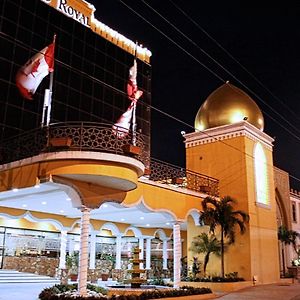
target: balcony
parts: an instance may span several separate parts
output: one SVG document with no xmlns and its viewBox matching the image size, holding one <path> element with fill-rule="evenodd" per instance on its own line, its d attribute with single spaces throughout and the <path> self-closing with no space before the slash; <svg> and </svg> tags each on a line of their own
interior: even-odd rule
<svg viewBox="0 0 300 300">
<path fill-rule="evenodd" d="M 123 128 L 112 128 L 111 124 L 94 123 L 86 122 L 70 122 L 68 123 L 56 123 L 52 124 L 48 127 L 35 129 L 13 137 L 4 141 L 0 154 L 0 165 L 30 157 L 43 153 L 61 151 L 87 151 L 104 152 L 123 155 L 132 156 L 147 166 L 147 163 L 149 154 L 145 151 L 145 145 L 144 136 L 139 133 L 135 133 L 136 145 L 140 150 L 137 152 L 126 151 L 126 147 L 132 143 L 132 136 L 131 132 L 125 136 Z"/>
<path fill-rule="evenodd" d="M 168 185 L 188 189 L 194 191 L 199 192 L 213 196 L 218 196 L 219 194 L 218 185 L 219 187 L 219 182 L 217 179 L 179 167 L 156 159 L 151 158 L 150 165 L 150 169 L 145 169 L 145 175 L 151 180 L 160 183 Z"/>
<path fill-rule="evenodd" d="M 0 152 L 0 164 L 8 163 L 35 156 L 43 153 L 47 153 L 65 151 L 79 151 L 100 152 L 116 154 L 133 158 L 142 162 L 146 169 L 144 174 L 148 179 L 159 183 L 182 188 L 207 194 L 213 196 L 218 196 L 218 180 L 214 178 L 185 169 L 150 157 L 145 145 L 146 137 L 139 133 L 135 135 L 136 146 L 132 146 L 132 132 L 124 136 L 124 129 L 120 128 L 112 128 L 112 124 L 107 124 L 84 122 L 70 122 L 68 123 L 58 123 L 52 124 L 47 128 L 39 128 L 8 139 L 4 142 Z"/>
</svg>

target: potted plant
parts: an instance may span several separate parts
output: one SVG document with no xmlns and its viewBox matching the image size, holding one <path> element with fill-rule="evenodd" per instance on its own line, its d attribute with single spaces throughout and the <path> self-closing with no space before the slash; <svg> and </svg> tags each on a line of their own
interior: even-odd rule
<svg viewBox="0 0 300 300">
<path fill-rule="evenodd" d="M 68 275 L 71 281 L 77 281 L 78 275 L 79 257 L 79 252 L 73 252 L 73 253 L 66 256 L 66 266 L 68 270 Z"/>
</svg>

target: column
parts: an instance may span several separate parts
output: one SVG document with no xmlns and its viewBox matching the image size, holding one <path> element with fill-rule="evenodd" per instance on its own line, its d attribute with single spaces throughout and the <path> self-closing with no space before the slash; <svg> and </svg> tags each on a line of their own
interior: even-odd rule
<svg viewBox="0 0 300 300">
<path fill-rule="evenodd" d="M 173 227 L 173 249 L 174 277 L 173 281 L 174 285 L 174 288 L 179 288 L 180 279 L 181 275 L 181 244 L 180 229 L 180 225 L 178 224 L 174 224 Z"/>
<path fill-rule="evenodd" d="M 70 235 L 69 240 L 69 255 L 73 254 L 74 252 L 74 241 L 72 237 Z"/>
<path fill-rule="evenodd" d="M 89 269 L 90 269 L 94 270 L 95 268 L 95 263 L 96 247 L 96 232 L 92 232 L 90 238 L 90 252 L 89 265 Z"/>
<path fill-rule="evenodd" d="M 116 260 L 115 269 L 116 269 L 120 270 L 121 268 L 121 255 L 122 243 L 121 245 L 122 240 L 122 236 L 116 236 Z"/>
<path fill-rule="evenodd" d="M 141 250 L 141 252 L 139 254 L 139 259 L 144 259 L 144 239 L 145 238 L 141 237 L 139 239 L 139 247 Z M 142 261 L 140 264 L 140 269 L 144 269 L 144 265 Z"/>
<path fill-rule="evenodd" d="M 162 254 L 163 260 L 163 269 L 166 270 L 168 269 L 167 263 L 168 257 L 167 247 L 168 239 L 163 239 L 163 256 Z"/>
<path fill-rule="evenodd" d="M 61 231 L 60 244 L 60 252 L 59 265 L 59 269 L 65 269 L 66 267 L 66 256 L 67 238 L 67 231 L 63 230 L 65 231 Z"/>
<path fill-rule="evenodd" d="M 146 269 L 149 269 L 147 270 L 151 269 L 151 238 L 147 238 L 146 241 Z"/>
<path fill-rule="evenodd" d="M 84 206 L 83 206 L 81 210 L 82 211 L 81 224 L 80 245 L 80 250 L 79 271 L 79 278 L 78 289 L 80 296 L 86 296 L 87 294 L 87 283 L 88 261 L 88 240 L 89 236 L 90 214 L 90 209 Z"/>
</svg>

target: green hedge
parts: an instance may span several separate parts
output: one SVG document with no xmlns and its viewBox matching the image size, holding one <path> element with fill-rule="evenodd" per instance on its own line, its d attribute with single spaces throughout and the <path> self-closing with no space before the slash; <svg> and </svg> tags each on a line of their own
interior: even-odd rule
<svg viewBox="0 0 300 300">
<path fill-rule="evenodd" d="M 78 288 L 75 283 L 74 285 L 56 285 L 50 288 L 46 288 L 40 293 L 39 298 L 41 300 L 141 300 L 161 298 L 174 297 L 194 295 L 204 294 L 211 293 L 211 290 L 208 288 L 203 288 L 183 287 L 179 289 L 162 289 L 150 291 L 146 291 L 139 295 L 125 295 L 106 297 L 108 296 L 99 297 L 91 296 L 87 297 L 83 297 L 79 296 L 75 297 L 68 295 L 57 295 L 64 292 L 73 290 Z M 88 289 L 91 290 L 102 293 L 102 294 L 106 293 L 106 290 L 100 287 L 88 285 Z"/>
<path fill-rule="evenodd" d="M 234 272 L 226 274 L 225 273 L 225 277 L 217 276 L 199 277 L 189 277 L 189 276 L 182 279 L 182 281 L 189 282 L 189 281 L 192 282 L 236 282 L 245 281 L 245 279 L 241 277 L 238 276 L 238 272 Z"/>
<path fill-rule="evenodd" d="M 68 295 L 57 295 L 68 291 L 77 290 L 78 286 L 77 284 L 71 284 L 67 285 L 57 284 L 52 287 L 44 289 L 39 295 L 39 299 L 42 300 L 76 300 L 92 300 L 96 299 L 99 300 L 106 300 L 109 298 L 105 296 L 103 297 L 99 297 L 95 298 L 94 296 L 88 297 L 83 297 L 79 296 L 75 298 Z M 96 286 L 88 283 L 87 288 L 88 290 L 93 291 L 105 295 L 107 294 L 107 290 L 101 287 Z"/>
<path fill-rule="evenodd" d="M 140 295 L 135 298 L 126 298 L 122 299 L 118 298 L 118 300 L 139 300 L 154 299 L 171 297 L 175 297 L 186 296 L 203 294 L 212 293 L 211 289 L 207 288 L 192 288 L 194 287 L 183 286 L 182 288 L 178 289 L 165 289 L 167 290 L 162 289 L 158 290 L 144 292 Z"/>
</svg>

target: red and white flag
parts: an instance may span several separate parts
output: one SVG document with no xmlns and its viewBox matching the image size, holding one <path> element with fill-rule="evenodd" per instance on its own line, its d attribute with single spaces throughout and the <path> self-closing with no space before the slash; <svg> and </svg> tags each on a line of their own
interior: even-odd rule
<svg viewBox="0 0 300 300">
<path fill-rule="evenodd" d="M 137 82 L 137 63 L 135 59 L 134 61 L 134 65 L 130 68 L 129 73 L 129 78 L 127 86 L 127 94 L 130 100 L 132 101 L 136 101 L 142 96 L 143 92 L 139 90 L 138 91 Z"/>
<path fill-rule="evenodd" d="M 122 138 L 128 135 L 131 123 L 131 120 L 133 116 L 134 107 L 137 102 L 138 99 L 142 96 L 143 92 L 143 91 L 138 90 L 136 77 L 137 79 L 137 63 L 135 59 L 134 61 L 134 65 L 130 68 L 129 73 L 129 79 L 127 85 L 127 93 L 128 97 L 131 101 L 131 102 L 126 112 L 124 112 L 113 126 L 114 132 L 118 138 Z"/>
<path fill-rule="evenodd" d="M 54 71 L 54 54 L 55 42 L 54 42 L 43 49 L 38 53 L 34 55 L 31 59 L 27 61 L 25 65 L 18 70 L 16 77 L 16 84 L 22 96 L 27 99 L 31 100 L 33 95 L 41 82 L 45 76 Z"/>
</svg>

